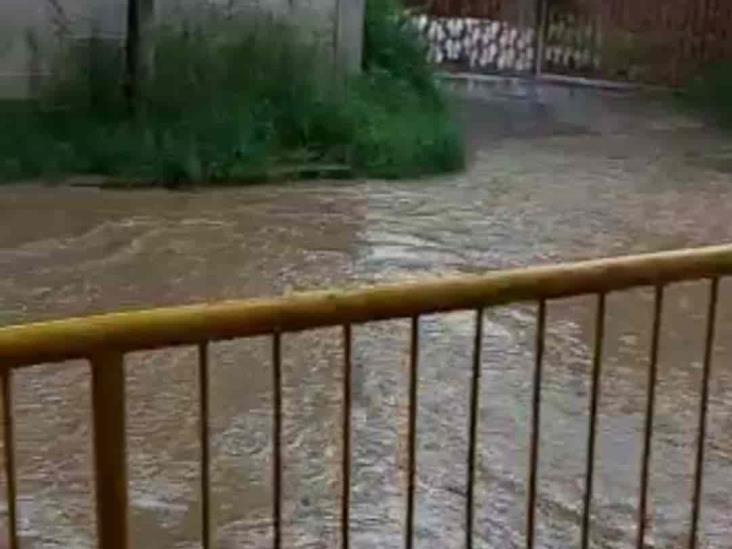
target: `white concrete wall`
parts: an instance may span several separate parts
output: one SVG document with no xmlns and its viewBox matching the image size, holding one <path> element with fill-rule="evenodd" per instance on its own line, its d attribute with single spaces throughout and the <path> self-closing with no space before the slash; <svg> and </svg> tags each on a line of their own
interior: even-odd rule
<svg viewBox="0 0 732 549">
<path fill-rule="evenodd" d="M 317 45 L 324 55 L 332 56 L 336 45 L 338 6 L 339 2 L 347 0 L 156 0 L 155 14 L 158 21 L 168 21 L 191 16 L 201 9 L 211 7 L 232 17 L 240 17 L 246 21 L 263 14 L 279 20 L 290 22 L 307 34 L 308 40 Z"/>
<path fill-rule="evenodd" d="M 0 8 L 0 97 L 22 97 L 31 93 L 34 82 L 49 71 L 49 57 L 62 40 L 88 38 L 94 32 L 97 37 L 118 40 L 123 37 L 126 29 L 125 0 L 1 0 Z"/>
<path fill-rule="evenodd" d="M 58 43 L 58 34 L 67 34 L 74 38 L 86 38 L 92 35 L 104 39 L 123 40 L 126 29 L 126 12 L 127 0 L 0 0 L 0 97 L 22 97 L 32 93 L 34 80 L 48 70 L 48 55 Z M 211 6 L 245 17 L 265 13 L 291 22 L 306 32 L 323 56 L 324 62 L 331 63 L 337 60 L 341 67 L 351 71 L 360 65 L 363 22 L 363 0 L 155 0 L 155 20 L 164 21 L 181 16 L 201 7 Z M 38 48 L 29 47 L 29 36 L 39 44 Z"/>
<path fill-rule="evenodd" d="M 363 38 L 366 0 L 336 0 L 337 4 L 336 39 L 335 56 L 339 69 L 348 74 L 353 74 L 360 71 L 363 52 Z"/>
</svg>

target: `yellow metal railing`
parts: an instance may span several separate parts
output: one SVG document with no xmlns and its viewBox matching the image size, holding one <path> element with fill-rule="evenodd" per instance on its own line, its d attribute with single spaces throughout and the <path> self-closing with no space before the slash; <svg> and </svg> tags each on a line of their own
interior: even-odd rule
<svg viewBox="0 0 732 549">
<path fill-rule="evenodd" d="M 411 318 L 408 462 L 405 539 L 407 549 L 413 546 L 419 327 L 421 315 L 460 310 L 476 310 L 476 324 L 470 404 L 466 515 L 466 547 L 473 547 L 473 490 L 481 366 L 482 315 L 484 308 L 524 301 L 538 302 L 526 521 L 527 547 L 534 547 L 534 540 L 542 371 L 547 300 L 587 294 L 597 295 L 595 342 L 588 420 L 588 450 L 580 545 L 588 547 L 590 509 L 592 501 L 596 421 L 605 316 L 605 297 L 608 292 L 644 286 L 655 287 L 654 323 L 649 365 L 638 523 L 638 548 L 644 547 L 650 448 L 653 426 L 657 360 L 664 288 L 667 284 L 684 281 L 709 279 L 710 289 L 706 344 L 703 370 L 689 548 L 696 548 L 703 472 L 708 390 L 720 277 L 732 275 L 732 245 L 489 273 L 485 275 L 381 286 L 352 291 L 307 293 L 275 299 L 238 301 L 112 314 L 0 328 L 0 371 L 3 399 L 5 466 L 8 506 L 10 548 L 18 547 L 11 378 L 14 368 L 73 359 L 87 359 L 91 363 L 98 543 L 103 549 L 127 548 L 127 494 L 125 437 L 124 355 L 129 352 L 192 344 L 199 348 L 202 511 L 202 545 L 210 548 L 208 418 L 208 342 L 268 334 L 272 336 L 273 390 L 273 502 L 272 515 L 274 548 L 281 547 L 281 427 L 282 423 L 281 334 L 329 326 L 343 326 L 344 351 L 342 496 L 341 505 L 342 547 L 349 547 L 351 402 L 351 325 L 358 323 L 401 318 Z"/>
</svg>

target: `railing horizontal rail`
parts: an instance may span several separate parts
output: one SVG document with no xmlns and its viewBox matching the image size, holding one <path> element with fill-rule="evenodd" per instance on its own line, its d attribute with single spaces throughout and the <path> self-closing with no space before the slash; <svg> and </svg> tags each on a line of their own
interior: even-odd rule
<svg viewBox="0 0 732 549">
<path fill-rule="evenodd" d="M 387 285 L 341 292 L 311 292 L 273 299 L 257 299 L 118 313 L 0 328 L 0 371 L 12 367 L 89 357 L 101 351 L 129 352 L 235 338 L 294 331 L 370 321 L 412 317 L 426 314 L 500 305 L 522 301 L 558 298 L 723 276 L 732 274 L 732 244 L 678 251 L 596 260 L 542 267 L 509 270 L 437 280 Z"/>
</svg>

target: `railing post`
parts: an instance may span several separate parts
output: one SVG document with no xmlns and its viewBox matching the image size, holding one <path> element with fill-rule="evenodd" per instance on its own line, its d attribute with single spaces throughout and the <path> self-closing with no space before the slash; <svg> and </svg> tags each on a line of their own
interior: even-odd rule
<svg viewBox="0 0 732 549">
<path fill-rule="evenodd" d="M 600 389 L 605 325 L 606 293 L 599 293 L 598 297 L 595 321 L 595 340 L 589 408 L 589 417 L 585 487 L 581 532 L 581 549 L 588 549 L 590 542 L 590 529 L 591 509 L 593 494 L 597 417 Z"/>
<path fill-rule="evenodd" d="M 95 475 L 96 491 L 98 546 L 102 549 L 127 549 L 127 490 L 125 436 L 125 383 L 123 354 L 110 352 L 92 357 L 92 397 L 94 432 Z"/>
<path fill-rule="evenodd" d="M 273 405 L 273 431 L 272 436 L 273 446 L 272 481 L 273 503 L 272 511 L 273 529 L 273 549 L 281 549 L 282 545 L 282 418 L 282 337 L 280 331 L 273 332 L 272 347 Z"/>
<path fill-rule="evenodd" d="M 15 455 L 14 426 L 12 399 L 12 370 L 8 369 L 1 373 L 3 405 L 3 435 L 4 457 L 6 488 L 6 499 L 8 510 L 7 524 L 8 532 L 7 538 L 8 542 L 7 549 L 18 549 L 19 543 L 17 529 L 17 505 Z M 0 546 L 4 547 L 0 541 Z"/>
<path fill-rule="evenodd" d="M 466 549 L 473 549 L 474 511 L 474 494 L 477 436 L 480 394 L 480 382 L 482 363 L 483 322 L 484 310 L 480 307 L 476 312 L 474 345 L 473 350 L 473 362 L 470 397 L 470 403 L 468 441 L 468 452 L 466 490 L 466 520 L 465 533 L 466 537 L 465 544 Z"/>
<path fill-rule="evenodd" d="M 533 549 L 535 545 L 536 515 L 536 498 L 537 492 L 541 418 L 541 398 L 543 365 L 545 350 L 545 340 L 547 308 L 546 300 L 541 299 L 538 304 L 535 343 L 532 401 L 531 432 L 530 444 L 528 485 L 526 523 L 526 549 Z"/>
<path fill-rule="evenodd" d="M 203 549 L 211 548 L 210 514 L 210 453 L 209 430 L 209 392 L 208 343 L 199 343 L 199 403 L 200 407 L 199 430 L 201 453 L 201 518 L 201 542 Z"/>
<path fill-rule="evenodd" d="M 418 385 L 419 341 L 419 316 L 413 316 L 411 322 L 410 363 L 409 385 L 408 456 L 406 518 L 405 549 L 412 549 L 414 545 L 414 520 L 415 498 L 416 464 L 417 440 Z"/>
<path fill-rule="evenodd" d="M 350 549 L 350 510 L 351 488 L 351 442 L 352 396 L 352 328 L 351 324 L 345 324 L 343 328 L 344 354 L 343 392 L 342 445 L 342 472 L 341 525 L 341 549 Z"/>
<path fill-rule="evenodd" d="M 697 445 L 695 465 L 691 528 L 689 543 L 689 548 L 694 549 L 698 548 L 698 533 L 702 496 L 705 447 L 706 438 L 709 394 L 709 384 L 714 350 L 715 334 L 717 315 L 717 308 L 719 293 L 719 278 L 715 277 L 710 280 L 710 289 L 707 318 L 707 324 L 702 375 L 702 383 L 700 391 L 700 400 L 699 421 L 697 435 Z"/>
</svg>

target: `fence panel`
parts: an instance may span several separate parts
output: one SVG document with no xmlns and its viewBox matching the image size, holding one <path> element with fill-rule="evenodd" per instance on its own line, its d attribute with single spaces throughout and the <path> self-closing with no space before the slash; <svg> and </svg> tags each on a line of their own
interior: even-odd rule
<svg viewBox="0 0 732 549">
<path fill-rule="evenodd" d="M 531 410 L 526 529 L 526 546 L 534 547 L 542 380 L 547 300 L 580 295 L 597 295 L 589 404 L 587 416 L 588 432 L 583 505 L 580 519 L 581 547 L 589 547 L 598 415 L 603 353 L 606 296 L 609 292 L 647 286 L 656 288 L 641 462 L 640 497 L 637 531 L 638 547 L 643 547 L 647 524 L 647 501 L 661 314 L 664 286 L 680 281 L 709 280 L 709 291 L 694 469 L 689 548 L 697 548 L 702 505 L 710 373 L 712 366 L 720 277 L 732 275 L 732 245 L 509 271 L 437 281 L 382 286 L 348 292 L 311 293 L 272 300 L 256 300 L 124 313 L 0 329 L 0 361 L 3 396 L 5 464 L 8 490 L 9 547 L 17 547 L 17 524 L 13 438 L 11 375 L 15 368 L 78 357 L 91 360 L 98 531 L 98 545 L 103 549 L 127 547 L 127 499 L 124 355 L 131 351 L 198 344 L 200 409 L 202 546 L 211 546 L 208 431 L 209 389 L 208 341 L 270 335 L 272 343 L 273 426 L 272 431 L 272 514 L 273 548 L 282 547 L 282 476 L 284 468 L 282 446 L 282 333 L 343 325 L 343 385 L 341 529 L 342 547 L 350 546 L 351 411 L 352 323 L 402 318 L 411 320 L 404 546 L 411 549 L 415 540 L 415 514 L 420 318 L 427 314 L 464 310 L 476 311 L 472 375 L 469 398 L 465 546 L 473 546 L 475 524 L 473 491 L 475 476 L 484 308 L 524 301 L 538 302 Z"/>
<path fill-rule="evenodd" d="M 480 73 L 527 74 L 535 72 L 677 86 L 686 83 L 712 62 L 732 59 L 732 3 L 722 0 L 504 0 L 482 2 L 475 0 L 440 0 L 429 2 L 411 0 L 409 6 L 416 14 L 412 19 L 429 46 L 429 59 L 447 69 Z"/>
<path fill-rule="evenodd" d="M 429 60 L 451 71 L 467 71 L 479 73 L 530 74 L 535 70 L 536 32 L 536 5 L 533 0 L 439 0 L 427 4 L 414 0 L 409 5 L 414 11 L 413 22 L 429 47 Z"/>
</svg>

